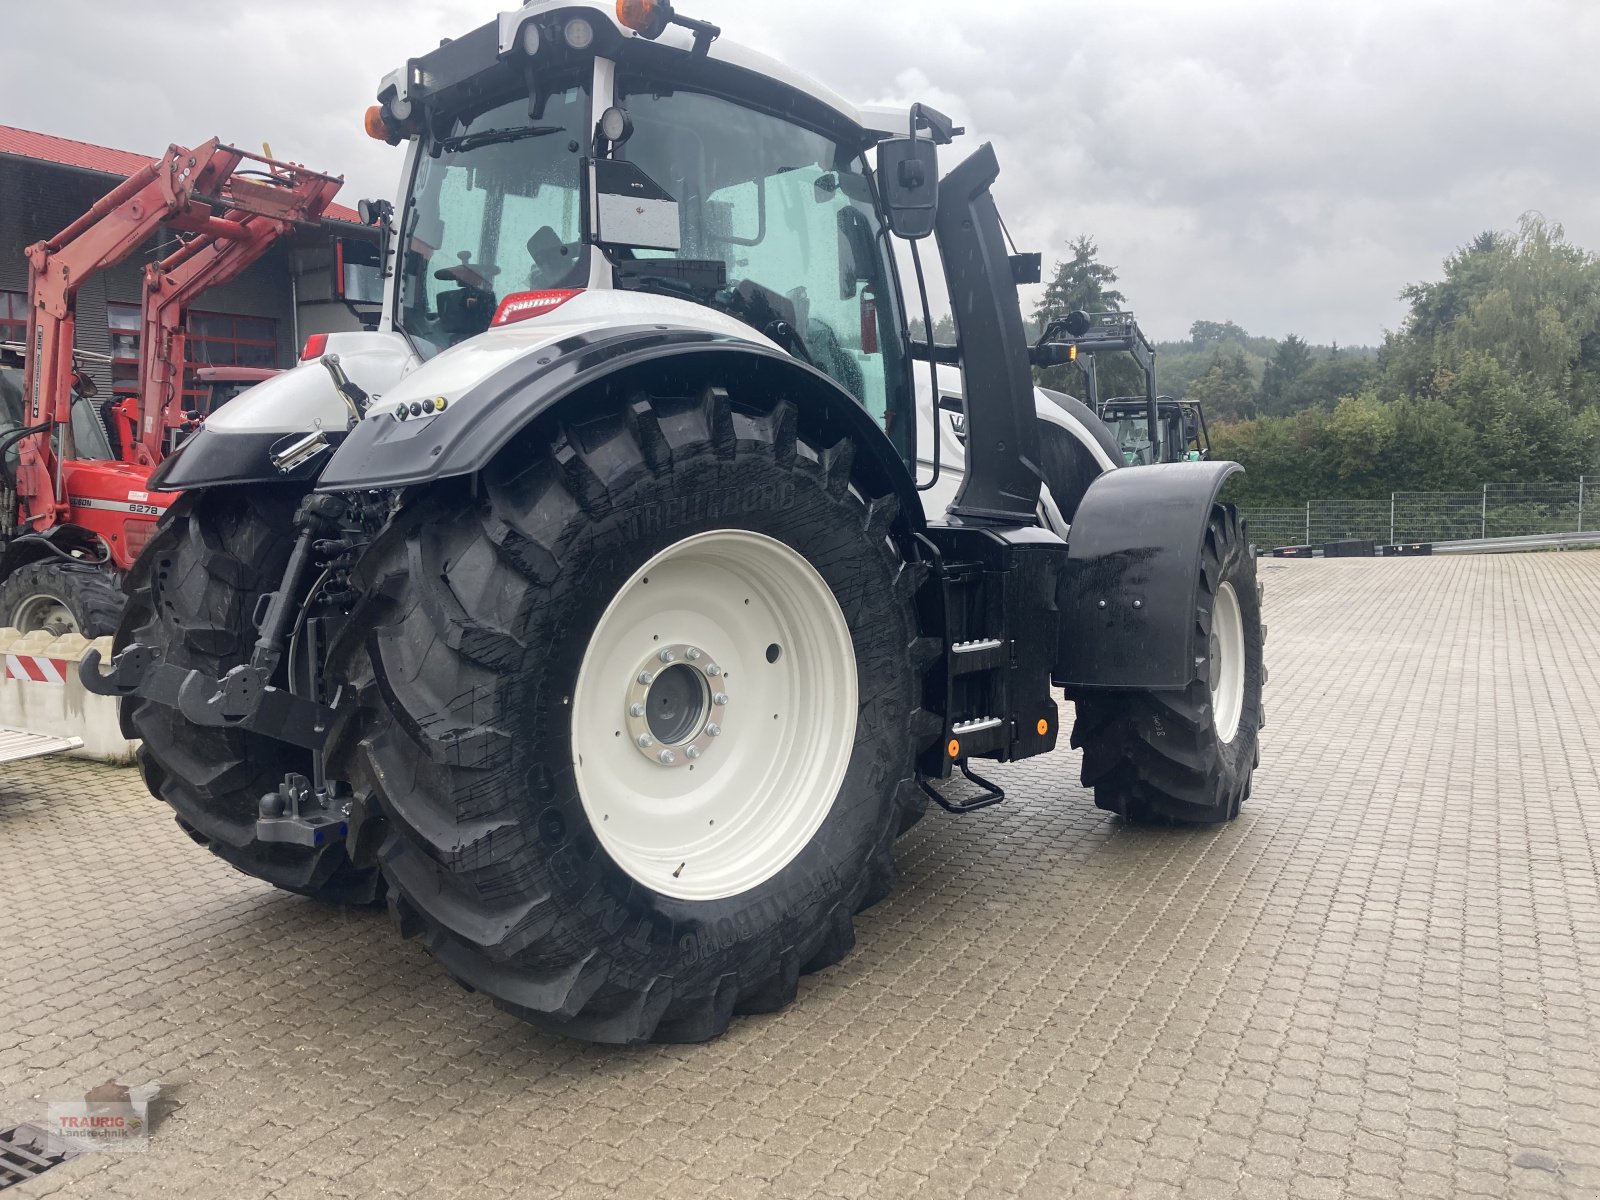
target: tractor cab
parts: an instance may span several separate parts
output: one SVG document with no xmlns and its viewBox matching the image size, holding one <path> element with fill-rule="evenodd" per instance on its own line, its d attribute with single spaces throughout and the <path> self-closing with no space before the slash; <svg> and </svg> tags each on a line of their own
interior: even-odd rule
<svg viewBox="0 0 1600 1200">
<path fill-rule="evenodd" d="M 629 293 L 711 309 L 831 378 L 889 430 L 908 430 L 912 394 L 908 341 L 890 245 L 868 164 L 868 153 L 888 135 L 846 102 L 761 55 L 721 40 L 715 27 L 681 18 L 653 40 L 617 25 L 610 12 L 589 4 L 535 4 L 425 56 L 424 81 L 403 72 L 385 82 L 376 127 L 414 146 L 398 227 L 403 254 L 389 319 L 424 361 L 498 328 L 644 311 L 615 297 Z"/>
<path fill-rule="evenodd" d="M 115 458 L 105 427 L 93 400 L 97 390 L 91 378 L 75 365 L 70 428 L 71 450 L 69 454 L 62 455 L 63 426 L 56 426 L 53 447 L 56 455 L 80 461 L 101 461 Z M 4 458 L 6 476 L 14 476 L 19 456 L 19 445 L 28 432 L 25 416 L 23 346 L 19 343 L 0 343 L 0 452 Z M 79 350 L 74 357 L 81 360 L 86 353 Z"/>
</svg>

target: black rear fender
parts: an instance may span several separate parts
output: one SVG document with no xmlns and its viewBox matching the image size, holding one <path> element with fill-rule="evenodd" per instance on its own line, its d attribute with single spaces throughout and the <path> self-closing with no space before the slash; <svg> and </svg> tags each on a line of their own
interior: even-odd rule
<svg viewBox="0 0 1600 1200">
<path fill-rule="evenodd" d="M 517 360 L 452 400 L 443 412 L 402 419 L 380 407 L 349 433 L 325 468 L 318 485 L 323 492 L 407 487 L 479 473 L 539 418 L 563 404 L 563 417 L 581 421 L 586 398 L 691 395 L 710 387 L 726 388 L 736 408 L 746 400 L 764 408 L 775 397 L 795 405 L 812 444 L 831 445 L 846 437 L 853 441 L 861 479 L 879 495 L 896 495 L 908 531 L 921 530 L 923 519 L 913 480 L 891 441 L 864 408 L 830 377 L 778 351 L 699 330 L 651 328 L 608 331 L 559 343 L 538 354 Z"/>
<path fill-rule="evenodd" d="M 1054 680 L 1065 687 L 1126 688 L 1145 690 L 1183 688 L 1196 677 L 1195 659 L 1208 651 L 1196 645 L 1195 598 L 1207 521 L 1225 479 L 1242 468 L 1236 463 L 1220 461 L 1164 464 L 1106 472 L 1088 486 L 1069 530 L 1067 565 L 1058 583 L 1059 637 Z"/>
</svg>

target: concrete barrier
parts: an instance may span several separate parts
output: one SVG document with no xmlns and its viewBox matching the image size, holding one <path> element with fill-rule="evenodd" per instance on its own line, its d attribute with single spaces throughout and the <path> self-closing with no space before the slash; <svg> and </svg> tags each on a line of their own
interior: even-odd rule
<svg viewBox="0 0 1600 1200">
<path fill-rule="evenodd" d="M 5 662 L 0 684 L 0 725 L 39 733 L 82 738 L 83 746 L 70 754 L 124 766 L 133 762 L 138 743 L 122 736 L 118 716 L 118 700 L 89 693 L 78 680 L 78 665 L 89 646 L 99 647 L 104 660 L 110 661 L 112 639 L 106 636 L 92 643 L 77 633 L 54 638 L 47 630 L 24 634 L 13 628 L 0 628 L 0 654 Z"/>
</svg>

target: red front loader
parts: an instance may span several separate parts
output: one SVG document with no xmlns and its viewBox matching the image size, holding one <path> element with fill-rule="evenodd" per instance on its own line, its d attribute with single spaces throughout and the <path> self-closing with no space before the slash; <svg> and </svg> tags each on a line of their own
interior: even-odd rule
<svg viewBox="0 0 1600 1200">
<path fill-rule="evenodd" d="M 187 309 L 201 291 L 233 279 L 294 227 L 316 223 L 340 186 L 341 180 L 226 146 L 213 139 L 192 150 L 175 145 L 122 183 L 58 235 L 29 247 L 29 323 L 20 384 L 14 377 L 0 384 L 0 488 L 0 625 L 99 636 L 113 632 L 123 603 L 118 577 L 131 566 L 175 496 L 148 491 L 148 475 L 193 424 L 183 399 Z M 139 380 L 134 403 L 111 422 L 115 447 L 89 397 L 93 389 L 73 359 L 77 291 L 90 276 L 128 258 L 164 228 L 180 236 L 178 248 L 145 268 Z"/>
</svg>

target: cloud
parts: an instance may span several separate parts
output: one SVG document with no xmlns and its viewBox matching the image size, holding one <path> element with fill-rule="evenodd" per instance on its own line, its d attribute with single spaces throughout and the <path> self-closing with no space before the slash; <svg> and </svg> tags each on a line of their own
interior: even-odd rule
<svg viewBox="0 0 1600 1200">
<path fill-rule="evenodd" d="M 1004 170 L 995 193 L 1018 244 L 1054 255 L 1077 233 L 1093 234 L 1147 328 L 1160 337 L 1182 337 L 1193 319 L 1233 319 L 1254 332 L 1371 343 L 1401 319 L 1400 287 L 1438 274 L 1443 256 L 1484 228 L 1508 228 L 1529 208 L 1565 223 L 1577 243 L 1600 248 L 1600 157 L 1588 152 L 1600 115 L 1592 64 L 1600 59 L 1600 7 L 1578 0 L 1526 0 L 1513 8 L 1483 0 L 1365 0 L 1287 5 L 1279 0 L 1132 0 L 1112 6 L 1016 0 L 762 4 L 741 0 L 680 0 L 680 8 L 864 103 L 930 101 L 969 127 L 955 152 L 994 140 Z M 489 19 L 493 4 L 395 0 L 378 7 L 341 0 L 284 0 L 269 6 L 219 6 L 206 0 L 145 0 L 137 6 L 61 0 L 7 12 L 12 59 L 0 85 L 7 122 L 144 152 L 215 134 L 347 175 L 346 199 L 393 192 L 399 153 L 361 136 L 360 117 L 382 75 L 411 56 Z"/>
</svg>

